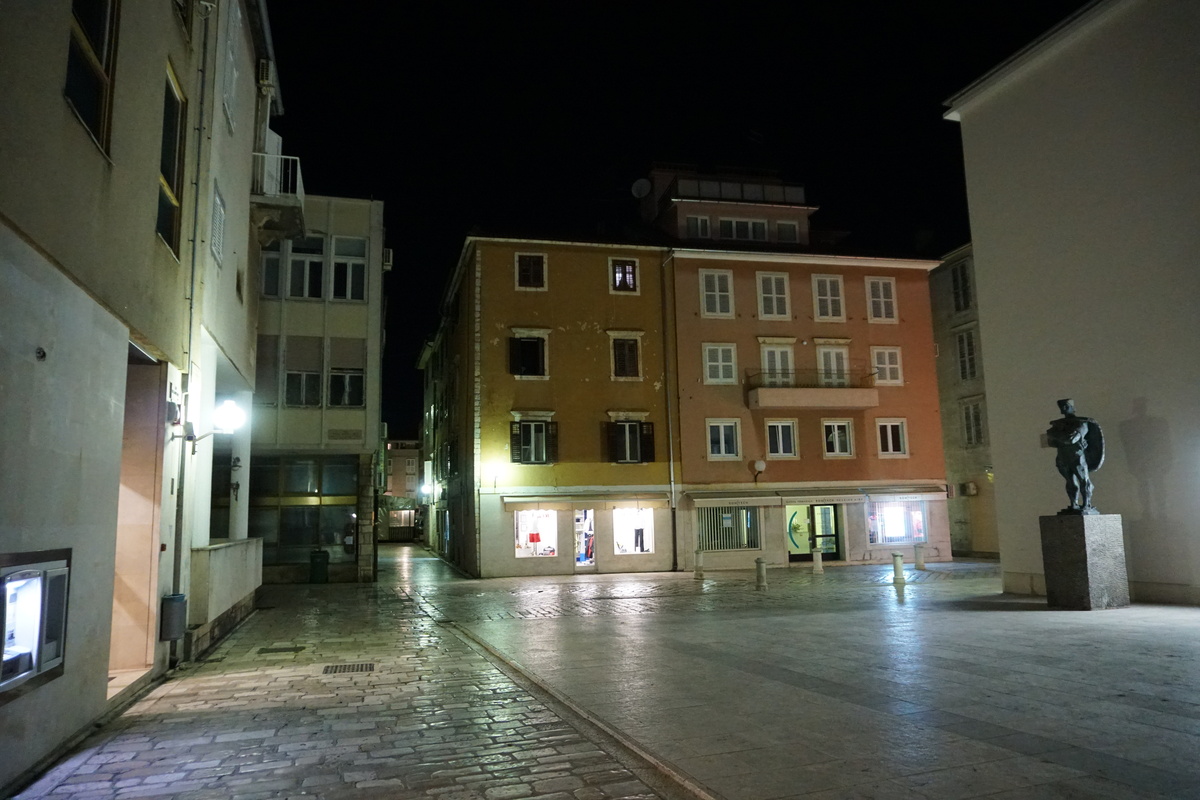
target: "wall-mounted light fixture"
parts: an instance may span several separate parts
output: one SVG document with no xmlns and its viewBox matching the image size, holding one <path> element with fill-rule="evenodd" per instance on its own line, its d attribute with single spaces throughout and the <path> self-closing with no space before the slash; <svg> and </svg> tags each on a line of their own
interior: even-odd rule
<svg viewBox="0 0 1200 800">
<path fill-rule="evenodd" d="M 757 484 L 759 477 L 765 470 L 767 466 L 766 462 L 763 460 L 756 460 L 753 465 L 755 471 L 754 478 L 755 483 Z"/>
<path fill-rule="evenodd" d="M 193 424 L 187 421 L 183 425 L 184 434 L 173 434 L 171 440 L 182 438 L 192 443 L 192 455 L 196 455 L 196 448 L 199 441 L 215 434 L 231 434 L 243 426 L 246 420 L 246 414 L 234 401 L 227 399 L 213 411 L 212 420 L 214 429 L 210 432 L 198 435 L 195 432 Z"/>
</svg>

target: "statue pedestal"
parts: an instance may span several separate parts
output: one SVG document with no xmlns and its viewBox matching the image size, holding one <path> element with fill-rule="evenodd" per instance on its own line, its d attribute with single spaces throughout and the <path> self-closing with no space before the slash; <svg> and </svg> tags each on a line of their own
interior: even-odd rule
<svg viewBox="0 0 1200 800">
<path fill-rule="evenodd" d="M 1124 552 L 1121 516 L 1114 514 L 1080 515 L 1043 516 L 1039 518 L 1047 597 L 1049 607 L 1072 610 L 1090 610 L 1127 607 L 1130 603 L 1129 589 Z"/>
</svg>

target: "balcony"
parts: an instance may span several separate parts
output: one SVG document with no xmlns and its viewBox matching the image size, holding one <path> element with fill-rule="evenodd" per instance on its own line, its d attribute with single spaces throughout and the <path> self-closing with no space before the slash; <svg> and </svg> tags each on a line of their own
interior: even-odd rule
<svg viewBox="0 0 1200 800">
<path fill-rule="evenodd" d="M 273 240 L 302 236 L 305 231 L 304 206 L 305 196 L 299 158 L 267 153 L 253 153 L 251 200 L 253 219 L 258 227 L 263 244 Z"/>
<path fill-rule="evenodd" d="M 803 186 L 789 186 L 772 183 L 749 182 L 711 177 L 688 178 L 680 177 L 673 181 L 664 197 L 672 199 L 685 199 L 793 206 L 805 206 L 805 192 Z"/>
<path fill-rule="evenodd" d="M 771 409 L 858 410 L 873 408 L 879 405 L 878 391 L 875 387 L 875 370 L 868 367 L 848 366 L 840 369 L 826 370 L 815 369 L 803 370 L 760 370 L 747 373 L 747 404 L 750 409 Z"/>
</svg>

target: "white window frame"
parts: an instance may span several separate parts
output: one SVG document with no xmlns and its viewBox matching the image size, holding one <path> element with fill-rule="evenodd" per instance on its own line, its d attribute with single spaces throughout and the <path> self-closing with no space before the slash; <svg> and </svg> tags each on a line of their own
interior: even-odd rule
<svg viewBox="0 0 1200 800">
<path fill-rule="evenodd" d="M 212 214 L 210 222 L 210 249 L 218 267 L 223 266 L 224 256 L 224 247 L 226 220 L 226 205 L 219 189 L 218 183 L 214 179 L 213 188 L 213 195 Z"/>
<path fill-rule="evenodd" d="M 784 244 L 799 244 L 799 224 L 795 221 L 776 221 L 776 242 Z M 785 228 L 790 228 L 793 232 L 793 237 L 790 239 L 784 239 L 781 232 Z"/>
<path fill-rule="evenodd" d="M 987 431 L 985 417 L 984 401 L 982 397 L 964 399 L 959 402 L 960 409 L 959 415 L 961 422 L 964 447 L 981 447 L 987 443 Z"/>
<path fill-rule="evenodd" d="M 634 296 L 639 296 L 641 292 L 640 260 L 636 258 L 622 257 L 609 257 L 608 262 L 608 281 L 609 293 L 613 295 Z M 630 261 L 633 266 L 634 289 L 617 289 L 615 285 L 615 277 L 614 268 L 617 262 L 625 263 Z"/>
<path fill-rule="evenodd" d="M 765 242 L 768 238 L 768 221 L 764 219 L 742 218 L 723 218 L 719 219 L 718 226 L 720 239 L 728 240 Z M 739 235 L 739 226 L 744 227 L 744 235 Z M 756 229 L 761 232 L 761 236 L 755 236 Z M 727 228 L 729 235 L 725 235 Z"/>
<path fill-rule="evenodd" d="M 972 327 L 955 332 L 956 353 L 959 379 L 962 381 L 973 380 L 979 377 L 979 348 L 976 328 Z"/>
<path fill-rule="evenodd" d="M 321 372 L 301 370 L 284 370 L 284 377 L 283 406 L 293 408 L 319 408 L 322 404 L 324 397 Z M 302 403 L 296 404 L 288 402 L 288 386 L 289 378 L 293 375 L 300 375 L 300 392 Z M 315 383 L 317 388 L 317 395 L 316 402 L 312 403 L 302 402 L 307 394 L 306 388 L 310 382 Z"/>
<path fill-rule="evenodd" d="M 761 380 L 764 387 L 790 387 L 794 385 L 796 369 L 795 363 L 794 346 L 775 341 L 760 343 Z"/>
<path fill-rule="evenodd" d="M 910 449 L 907 431 L 907 420 L 903 418 L 877 418 L 875 422 L 878 457 L 882 459 L 891 459 L 908 458 Z M 899 434 L 898 450 L 895 440 L 895 433 Z"/>
<path fill-rule="evenodd" d="M 848 387 L 850 383 L 849 347 L 842 345 L 818 345 L 815 349 L 815 355 L 817 364 L 818 384 L 822 387 Z M 826 366 L 826 355 L 833 357 L 836 363 L 832 369 Z"/>
<path fill-rule="evenodd" d="M 644 375 L 642 339 L 644 335 L 644 331 L 607 330 L 610 340 L 609 350 L 610 360 L 610 379 L 614 381 L 635 382 L 642 381 Z M 637 363 L 637 376 L 617 376 L 616 371 L 616 354 L 615 349 L 617 340 L 631 340 L 635 342 Z"/>
<path fill-rule="evenodd" d="M 772 272 L 756 272 L 759 318 L 766 320 L 791 320 L 790 284 L 790 277 L 788 273 Z M 769 280 L 771 291 L 768 293 L 766 284 Z M 782 294 L 777 292 L 782 284 Z M 767 311 L 767 305 L 771 306 L 771 312 Z M 779 311 L 781 304 L 783 309 Z"/>
<path fill-rule="evenodd" d="M 766 419 L 765 426 L 767 460 L 775 460 L 794 459 L 798 458 L 797 434 L 798 424 L 798 419 Z M 788 430 L 790 435 L 791 452 L 787 452 L 782 446 L 772 449 L 772 438 L 771 434 L 773 428 L 779 431 Z M 782 437 L 776 436 L 776 444 L 783 445 Z"/>
<path fill-rule="evenodd" d="M 328 382 L 329 388 L 326 405 L 331 408 L 364 408 L 366 404 L 366 379 L 365 370 L 356 368 L 346 368 L 344 369 L 330 369 Z M 355 377 L 361 385 L 362 403 L 354 404 L 349 402 L 351 391 Z M 340 398 L 335 390 L 335 378 L 340 378 Z"/>
<path fill-rule="evenodd" d="M 855 458 L 853 419 L 822 418 L 821 422 L 822 426 L 822 454 L 824 459 L 844 459 Z M 840 449 L 830 452 L 829 445 L 831 433 L 835 433 L 839 429 L 845 429 L 845 449 Z"/>
<path fill-rule="evenodd" d="M 703 366 L 704 372 L 703 383 L 713 385 L 735 385 L 739 383 L 737 369 L 737 349 L 735 343 L 702 343 Z M 717 378 L 712 377 L 712 370 L 715 366 L 720 374 Z M 730 355 L 728 359 L 724 358 L 726 353 Z M 723 374 L 728 370 L 728 375 Z"/>
<path fill-rule="evenodd" d="M 880 386 L 900 386 L 904 385 L 901 348 L 893 346 L 875 346 L 870 348 L 873 368 L 875 372 L 875 385 Z M 894 363 L 888 363 L 893 360 L 890 356 L 894 356 Z"/>
<path fill-rule="evenodd" d="M 516 291 L 531 292 L 543 292 L 548 291 L 548 258 L 545 253 L 523 252 L 518 252 L 514 254 L 513 268 L 514 270 L 514 287 Z M 539 258 L 542 263 L 542 286 L 525 286 L 521 284 L 520 264 L 522 257 L 528 258 L 533 257 Z"/>
<path fill-rule="evenodd" d="M 707 418 L 706 423 L 706 442 L 705 446 L 708 460 L 713 461 L 735 461 L 741 459 L 741 445 L 740 428 L 741 420 L 737 418 Z M 720 428 L 721 453 L 714 453 L 712 449 L 712 433 L 714 428 Z M 733 449 L 731 453 L 728 447 L 730 443 L 727 433 L 729 428 L 732 428 L 732 441 Z"/>
<path fill-rule="evenodd" d="M 693 239 L 698 238 L 707 239 L 711 238 L 710 217 L 701 215 L 686 215 L 684 232 L 686 238 Z M 694 220 L 695 233 L 694 236 L 692 231 L 693 225 Z"/>
<path fill-rule="evenodd" d="M 520 463 L 524 464 L 543 465 L 551 463 L 548 458 L 549 421 L 539 419 L 519 420 L 522 453 Z M 530 456 L 527 460 L 525 456 L 527 449 Z M 528 437 L 530 444 L 526 446 L 525 441 Z M 527 437 L 525 431 L 529 432 Z"/>
<path fill-rule="evenodd" d="M 641 436 L 642 422 L 637 420 L 614 420 L 610 424 L 617 426 L 621 431 L 622 452 L 611 454 L 616 457 L 613 462 L 623 464 L 642 463 L 641 448 Z"/>
<path fill-rule="evenodd" d="M 698 279 L 700 298 L 700 316 L 706 318 L 735 318 L 735 305 L 733 275 L 732 270 L 712 269 L 699 269 L 698 274 Z M 711 293 L 707 292 L 705 286 L 706 280 L 710 276 L 714 278 L 714 282 L 717 286 L 715 291 Z M 706 300 L 711 296 L 714 300 L 717 311 L 708 312 Z M 727 299 L 728 311 L 720 311 L 721 301 L 723 297 Z M 726 285 L 726 291 L 721 291 L 719 284 L 723 278 Z"/>
<path fill-rule="evenodd" d="M 865 278 L 868 321 L 872 323 L 895 324 L 899 323 L 896 279 L 891 277 L 869 277 Z M 878 299 L 874 298 L 873 291 L 876 284 L 880 290 Z"/>
<path fill-rule="evenodd" d="M 369 252 L 369 241 L 364 237 L 334 236 L 331 245 L 331 263 L 329 291 L 330 299 L 340 302 L 354 302 L 359 303 L 366 302 L 368 293 L 367 278 L 367 257 L 339 255 L 337 252 L 339 240 L 352 239 L 363 241 L 364 245 L 364 252 Z M 336 295 L 337 277 L 340 266 L 346 270 L 346 297 Z M 352 296 L 353 278 L 356 271 L 361 272 L 362 284 L 362 298 L 356 298 Z"/>
<path fill-rule="evenodd" d="M 813 274 L 812 281 L 814 321 L 822 322 L 846 322 L 846 315 L 844 283 L 842 275 L 822 274 Z M 825 313 L 822 313 L 822 303 L 826 305 Z M 822 290 L 822 282 L 825 282 L 825 291 Z M 836 291 L 830 291 L 832 287 L 836 287 Z"/>
</svg>

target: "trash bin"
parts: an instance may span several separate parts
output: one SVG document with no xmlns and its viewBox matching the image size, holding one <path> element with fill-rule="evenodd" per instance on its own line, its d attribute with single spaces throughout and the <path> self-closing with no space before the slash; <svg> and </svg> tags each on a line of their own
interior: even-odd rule
<svg viewBox="0 0 1200 800">
<path fill-rule="evenodd" d="M 319 549 L 310 552 L 310 568 L 309 583 L 328 583 L 330 554 L 326 551 Z"/>
<path fill-rule="evenodd" d="M 187 617 L 186 604 L 186 594 L 170 594 L 161 598 L 160 613 L 160 641 L 175 641 L 183 638 L 186 631 L 186 621 Z"/>
</svg>

